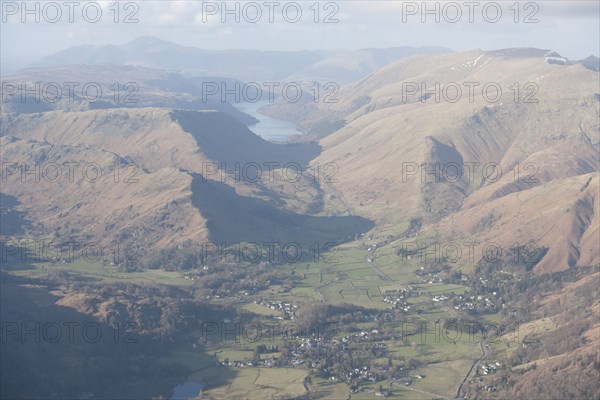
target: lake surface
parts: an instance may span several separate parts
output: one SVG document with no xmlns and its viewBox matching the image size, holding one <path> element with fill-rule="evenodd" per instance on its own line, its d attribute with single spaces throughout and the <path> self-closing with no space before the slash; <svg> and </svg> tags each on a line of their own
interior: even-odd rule
<svg viewBox="0 0 600 400">
<path fill-rule="evenodd" d="M 283 142 L 295 135 L 301 134 L 302 133 L 295 128 L 297 128 L 295 123 L 287 120 L 279 119 L 264 115 L 257 110 L 264 105 L 269 104 L 269 100 L 263 100 L 252 103 L 237 103 L 233 104 L 237 109 L 247 114 L 251 115 L 260 121 L 256 124 L 248 127 L 251 131 L 260 136 L 265 140 L 277 142 Z"/>
<path fill-rule="evenodd" d="M 170 400 L 184 400 L 193 399 L 197 397 L 201 389 L 205 386 L 201 383 L 193 381 L 186 381 L 174 387 L 174 393 Z"/>
</svg>

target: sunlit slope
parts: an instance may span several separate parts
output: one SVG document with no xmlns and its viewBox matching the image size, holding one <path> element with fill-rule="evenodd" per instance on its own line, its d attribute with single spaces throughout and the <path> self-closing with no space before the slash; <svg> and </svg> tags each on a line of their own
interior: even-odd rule
<svg viewBox="0 0 600 400">
<path fill-rule="evenodd" d="M 516 221 L 510 228 L 494 224 L 490 232 L 495 236 L 510 236 L 513 229 L 522 229 L 522 238 L 541 240 L 542 233 L 527 232 L 528 221 L 539 214 L 549 214 L 556 226 L 553 234 L 545 236 L 543 243 L 554 246 L 545 265 L 540 264 L 539 269 L 561 270 L 573 265 L 598 262 L 598 244 L 591 243 L 597 210 L 594 194 L 598 187 L 597 179 L 591 179 L 598 172 L 599 114 L 598 73 L 579 65 L 557 65 L 540 49 L 514 49 L 492 52 L 476 51 L 446 55 L 413 57 L 397 62 L 350 86 L 340 93 L 340 102 L 329 106 L 326 111 L 346 120 L 346 126 L 319 141 L 325 150 L 316 161 L 338 163 L 337 182 L 332 183 L 332 197 L 340 196 L 357 214 L 375 219 L 381 225 L 399 222 L 417 216 L 432 224 L 444 217 L 463 227 L 457 231 L 464 235 L 479 235 L 467 220 L 477 210 L 487 211 L 495 204 L 502 204 L 503 219 Z M 528 217 L 523 217 L 520 199 L 530 197 Z M 421 93 L 421 82 L 430 90 L 439 82 L 440 92 Z M 572 210 L 558 218 L 553 212 L 561 208 Z M 455 99 L 456 87 L 462 88 L 462 97 Z M 481 90 L 487 84 L 490 92 L 483 95 Z M 473 94 L 469 96 L 468 85 L 473 86 Z M 495 100 L 498 88 L 503 94 Z"/>
<path fill-rule="evenodd" d="M 49 143 L 2 136 L 3 157 L 5 162 L 4 180 L 2 192 L 17 198 L 31 225 L 26 232 L 36 235 L 49 235 L 59 243 L 66 242 L 70 239 L 82 244 L 93 243 L 109 248 L 111 243 L 134 244 L 147 250 L 153 246 L 159 248 L 175 246 L 188 240 L 200 241 L 207 240 L 208 233 L 205 226 L 205 220 L 191 202 L 191 176 L 171 166 L 150 171 L 136 166 L 129 159 L 118 154 L 82 145 L 54 145 Z"/>
<path fill-rule="evenodd" d="M 524 191 L 507 195 L 467 209 L 462 209 L 428 228 L 444 238 L 464 243 L 480 243 L 478 250 L 486 243 L 497 245 L 509 254 L 514 246 L 528 246 L 532 249 L 548 248 L 547 253 L 534 268 L 534 272 L 550 272 L 563 270 L 570 267 L 596 265 L 600 262 L 598 238 L 600 234 L 600 199 L 598 195 L 600 188 L 598 173 L 592 173 L 584 175 L 561 179 Z M 477 256 L 482 256 L 480 251 Z"/>
</svg>

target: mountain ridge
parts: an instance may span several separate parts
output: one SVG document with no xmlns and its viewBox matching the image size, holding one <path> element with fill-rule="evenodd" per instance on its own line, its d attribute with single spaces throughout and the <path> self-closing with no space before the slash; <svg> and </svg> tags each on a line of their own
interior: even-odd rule
<svg viewBox="0 0 600 400">
<path fill-rule="evenodd" d="M 31 66 L 38 67 L 46 67 L 73 63 L 96 64 L 106 62 L 118 64 L 128 64 L 172 70 L 187 75 L 210 75 L 234 78 L 250 81 L 294 80 L 299 77 L 306 79 L 323 78 L 341 83 L 357 79 L 390 61 L 420 52 L 425 53 L 450 52 L 448 48 L 436 47 L 413 48 L 408 46 L 383 49 L 362 49 L 365 58 L 371 58 L 371 53 L 380 55 L 371 59 L 372 66 L 353 70 L 341 64 L 323 74 L 316 64 L 320 62 L 332 62 L 343 55 L 351 58 L 354 50 L 285 51 L 236 49 L 232 50 L 209 50 L 188 46 L 184 46 L 150 37 L 141 37 L 122 45 L 91 46 L 87 45 L 75 46 L 43 58 Z M 336 76 L 344 76 L 337 80 Z"/>
</svg>

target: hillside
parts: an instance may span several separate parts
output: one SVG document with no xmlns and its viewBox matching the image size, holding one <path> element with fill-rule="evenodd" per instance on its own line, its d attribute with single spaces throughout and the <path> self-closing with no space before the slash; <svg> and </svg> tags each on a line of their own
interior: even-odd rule
<svg viewBox="0 0 600 400">
<path fill-rule="evenodd" d="M 440 236 L 463 242 L 494 243 L 506 250 L 516 245 L 521 246 L 531 245 L 537 248 L 548 248 L 547 252 L 541 260 L 534 268 L 534 272 L 554 272 L 578 266 L 596 265 L 600 262 L 597 239 L 600 234 L 600 199 L 598 195 L 599 181 L 597 172 L 584 175 L 554 180 L 550 183 L 514 193 L 507 194 L 477 206 L 465 207 L 447 217 L 431 228 Z"/>
<path fill-rule="evenodd" d="M 30 237 L 49 236 L 59 245 L 73 241 L 84 244 L 95 243 L 104 248 L 110 248 L 111 243 L 138 246 L 140 254 L 148 253 L 151 248 L 166 248 L 173 247 L 191 240 L 200 242 L 208 240 L 208 232 L 205 225 L 206 221 L 191 202 L 191 176 L 176 168 L 166 167 L 151 170 L 135 167 L 132 158 L 82 144 L 67 145 L 3 136 L 1 140 L 4 160 L 12 165 L 4 175 L 3 192 L 15 197 L 19 203 L 14 207 L 24 213 L 27 223 L 23 228 Z M 34 171 L 38 164 L 38 175 L 21 176 L 21 167 L 13 167 L 12 163 L 24 164 L 27 169 Z M 101 168 L 102 176 L 98 175 L 97 167 Z"/>
<path fill-rule="evenodd" d="M 567 397 L 575 399 L 586 399 L 597 398 L 599 394 L 596 382 L 599 378 L 598 361 L 598 352 L 600 325 L 598 317 L 599 305 L 596 294 L 599 276 L 597 270 L 580 276 L 563 276 L 549 285 L 550 279 L 539 285 L 546 290 L 533 294 L 528 302 L 530 310 L 529 322 L 523 324 L 518 341 L 520 345 L 509 354 L 507 367 L 500 372 L 471 383 L 465 394 L 472 398 L 488 398 L 493 399 L 516 398 L 536 398 L 559 399 Z M 499 354 L 502 346 L 492 346 Z M 513 333 L 508 333 L 504 338 L 510 337 Z"/>
<path fill-rule="evenodd" d="M 593 178 L 598 171 L 599 131 L 599 97 L 593 83 L 598 81 L 598 73 L 578 64 L 560 65 L 548 62 L 547 51 L 527 49 L 520 51 L 472 52 L 433 56 L 416 56 L 392 64 L 340 92 L 340 103 L 327 105 L 322 111 L 345 121 L 345 126 L 319 141 L 325 150 L 315 161 L 338 163 L 340 171 L 338 181 L 333 186 L 343 200 L 356 214 L 375 219 L 380 225 L 398 223 L 409 218 L 420 217 L 432 224 L 443 218 L 464 236 L 474 235 L 483 240 L 494 237 L 504 240 L 538 240 L 555 246 L 560 259 L 549 258 L 537 268 L 543 270 L 564 269 L 577 264 L 582 253 L 581 263 L 598 263 L 597 246 L 586 239 L 596 234 L 593 221 L 597 221 L 597 202 L 598 180 Z M 479 83 L 479 88 L 492 83 L 502 89 L 502 97 L 493 102 L 478 91 L 469 99 L 466 83 Z M 455 92 L 420 94 L 420 82 L 426 82 L 426 88 L 456 84 L 464 89 L 463 96 L 454 102 L 447 101 Z M 528 232 L 532 221 L 542 214 L 557 224 L 552 234 Z M 504 216 L 483 231 L 475 229 L 476 222 L 497 207 Z M 552 201 L 546 204 L 537 200 L 527 203 L 527 199 L 543 198 L 552 193 Z M 568 212 L 558 220 L 555 213 L 560 203 Z M 418 92 L 410 95 L 406 84 L 417 83 Z M 499 229 L 503 221 L 517 221 L 509 229 Z M 515 102 L 515 82 L 520 84 L 520 93 Z M 512 236 L 515 229 L 522 230 L 519 237 Z M 565 230 L 573 236 L 565 240 Z"/>
<path fill-rule="evenodd" d="M 188 252 L 198 252 L 202 245 L 212 240 L 232 245 L 240 241 L 260 243 L 279 240 L 306 243 L 305 232 L 324 243 L 342 241 L 369 226 L 368 220 L 343 216 L 334 220 L 306 215 L 320 200 L 320 186 L 306 173 L 296 179 L 286 179 L 282 167 L 290 163 L 305 168 L 309 160 L 318 154 L 319 148 L 312 144 L 274 144 L 263 140 L 233 118 L 217 111 L 192 111 L 151 108 L 113 109 L 76 112 L 53 111 L 39 114 L 1 115 L 0 119 L 4 162 L 11 165 L 4 172 L 3 194 L 14 197 L 26 219 L 35 223 L 26 230 L 29 234 L 62 236 L 105 243 L 134 241 L 146 256 L 177 247 Z M 244 216 L 256 216 L 241 224 Z M 254 229 L 265 222 L 265 230 Z M 265 165 L 275 166 L 271 174 Z M 28 174 L 22 171 L 37 171 L 37 175 Z M 103 175 L 95 178 L 99 167 Z M 253 166 L 263 169 L 257 173 Z"/>
</svg>

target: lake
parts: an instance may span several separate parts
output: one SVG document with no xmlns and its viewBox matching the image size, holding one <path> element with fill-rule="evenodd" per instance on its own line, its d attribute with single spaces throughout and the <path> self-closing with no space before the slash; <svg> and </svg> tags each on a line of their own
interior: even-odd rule
<svg viewBox="0 0 600 400">
<path fill-rule="evenodd" d="M 248 127 L 251 131 L 260 136 L 266 140 L 276 142 L 283 142 L 287 140 L 292 136 L 300 134 L 302 133 L 296 129 L 296 123 L 286 120 L 274 118 L 260 113 L 258 109 L 264 105 L 269 104 L 269 100 L 263 100 L 252 103 L 237 103 L 233 104 L 237 109 L 247 114 L 251 115 L 260 121 L 256 124 Z"/>
<path fill-rule="evenodd" d="M 170 400 L 185 400 L 197 398 L 199 393 L 202 389 L 204 385 L 201 383 L 193 381 L 186 381 L 174 387 L 174 394 L 170 398 Z"/>
</svg>

